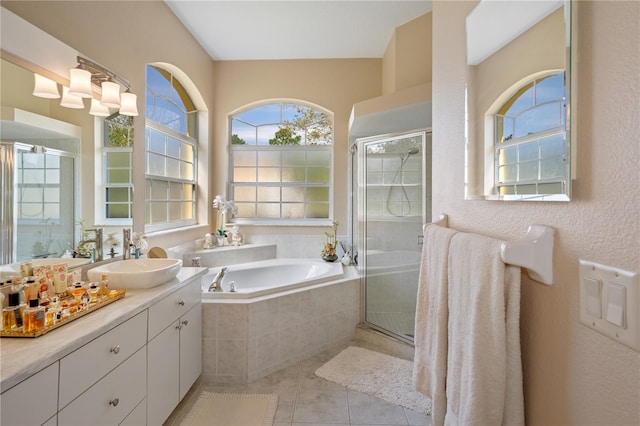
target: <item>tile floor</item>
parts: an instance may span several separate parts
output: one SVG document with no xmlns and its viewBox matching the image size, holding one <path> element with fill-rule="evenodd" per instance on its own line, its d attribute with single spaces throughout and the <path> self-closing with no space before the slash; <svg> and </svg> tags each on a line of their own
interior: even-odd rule
<svg viewBox="0 0 640 426">
<path fill-rule="evenodd" d="M 278 407 L 274 426 L 370 425 L 400 426 L 413 425 L 431 425 L 431 418 L 366 394 L 351 390 L 337 384 L 315 376 L 315 370 L 336 355 L 348 345 L 344 345 L 323 352 L 313 357 L 248 384 L 209 384 L 198 381 L 167 420 L 164 426 L 178 426 L 196 400 L 201 391 L 248 393 L 277 393 L 279 397 Z M 354 340 L 348 344 L 382 352 L 386 351 L 367 342 Z"/>
</svg>

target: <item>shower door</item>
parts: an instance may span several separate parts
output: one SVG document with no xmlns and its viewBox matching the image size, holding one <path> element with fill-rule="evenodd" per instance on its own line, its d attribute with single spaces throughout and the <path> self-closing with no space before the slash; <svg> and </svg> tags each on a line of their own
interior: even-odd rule
<svg viewBox="0 0 640 426">
<path fill-rule="evenodd" d="M 422 240 L 422 228 L 424 223 L 430 221 L 431 189 L 431 131 L 416 131 L 408 133 L 356 140 L 357 163 L 353 169 L 357 169 L 356 214 L 359 265 L 365 289 L 364 306 L 364 321 L 370 326 L 405 341 L 413 342 L 415 311 Z"/>
</svg>

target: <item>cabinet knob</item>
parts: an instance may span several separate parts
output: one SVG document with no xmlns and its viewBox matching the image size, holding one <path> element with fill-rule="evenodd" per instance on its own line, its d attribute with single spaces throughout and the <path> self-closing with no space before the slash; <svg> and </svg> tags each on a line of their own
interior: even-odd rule
<svg viewBox="0 0 640 426">
<path fill-rule="evenodd" d="M 188 325 L 188 320 L 185 320 L 181 323 L 185 326 Z"/>
<path fill-rule="evenodd" d="M 120 351 L 120 346 L 118 345 L 115 346 L 110 349 L 110 353 L 111 352 L 115 354 L 118 354 Z"/>
<path fill-rule="evenodd" d="M 181 300 L 177 303 L 181 306 L 184 306 L 185 304 L 186 303 L 182 300 Z"/>
<path fill-rule="evenodd" d="M 115 407 L 119 404 L 119 398 L 115 398 L 109 401 L 109 405 L 111 405 Z"/>
<path fill-rule="evenodd" d="M 181 330 L 182 328 L 182 324 L 180 324 L 175 327 L 177 330 Z"/>
</svg>

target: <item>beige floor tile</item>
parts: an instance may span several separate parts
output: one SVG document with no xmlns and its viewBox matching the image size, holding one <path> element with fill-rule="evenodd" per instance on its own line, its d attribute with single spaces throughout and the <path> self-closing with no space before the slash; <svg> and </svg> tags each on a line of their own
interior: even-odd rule
<svg viewBox="0 0 640 426">
<path fill-rule="evenodd" d="M 350 421 L 352 425 L 409 425 L 403 408 L 373 396 L 359 392 L 348 390 L 348 398 Z"/>
<path fill-rule="evenodd" d="M 311 423 L 312 422 L 337 423 L 344 423 L 348 424 L 349 420 L 347 393 L 346 391 L 303 390 L 298 395 L 294 409 L 293 422 Z"/>
<path fill-rule="evenodd" d="M 366 346 L 370 349 L 384 351 L 358 341 L 353 341 L 346 345 L 341 345 L 330 349 L 248 384 L 223 384 L 207 383 L 202 379 L 198 380 L 194 386 L 165 423 L 165 426 L 178 426 L 195 402 L 201 391 L 244 393 L 276 393 L 279 397 L 275 421 L 275 426 L 334 426 L 338 425 L 379 426 L 430 426 L 431 422 L 429 417 L 365 394 L 349 390 L 339 385 L 315 376 L 314 372 L 321 366 L 348 346 Z"/>
</svg>

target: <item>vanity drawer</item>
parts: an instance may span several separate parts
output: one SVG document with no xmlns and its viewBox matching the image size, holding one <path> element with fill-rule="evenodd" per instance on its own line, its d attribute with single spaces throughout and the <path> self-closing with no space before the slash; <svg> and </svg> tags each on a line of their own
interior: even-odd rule
<svg viewBox="0 0 640 426">
<path fill-rule="evenodd" d="M 201 287 L 199 279 L 195 279 L 189 284 L 172 294 L 161 300 L 149 308 L 149 327 L 148 340 L 152 339 L 169 325 L 187 312 L 194 306 L 201 301 Z"/>
<path fill-rule="evenodd" d="M 114 370 L 82 394 L 70 404 L 58 413 L 58 425 L 116 425 L 121 423 L 138 405 L 145 398 L 146 390 L 146 348 L 142 348 Z"/>
<path fill-rule="evenodd" d="M 41 425 L 54 416 L 57 410 L 57 399 L 58 361 L 48 367 L 33 375 L 0 395 L 0 425 Z"/>
<path fill-rule="evenodd" d="M 147 312 L 146 310 L 109 331 L 75 351 L 60 360 L 60 368 L 59 407 L 64 407 L 93 384 L 108 373 L 134 353 L 146 343 Z"/>
<path fill-rule="evenodd" d="M 119 426 L 139 426 L 147 424 L 147 410 L 146 397 L 138 405 L 122 422 Z"/>
</svg>

